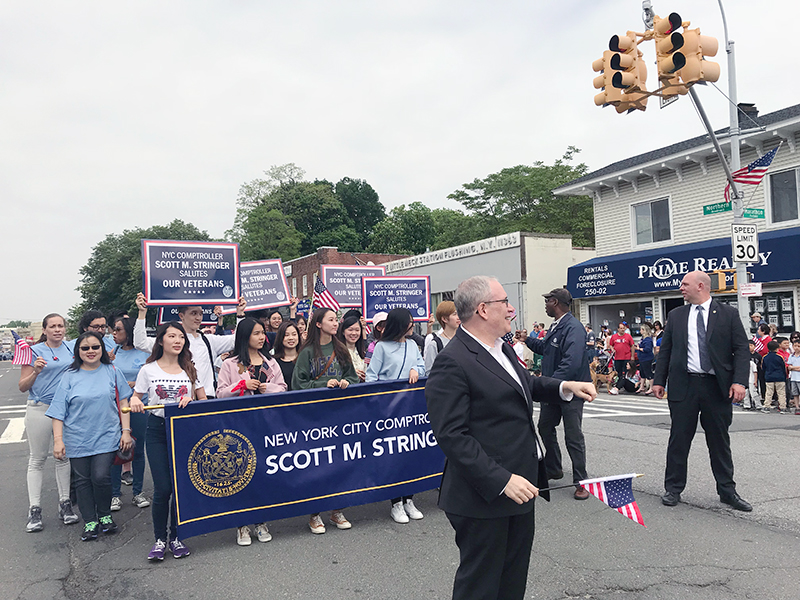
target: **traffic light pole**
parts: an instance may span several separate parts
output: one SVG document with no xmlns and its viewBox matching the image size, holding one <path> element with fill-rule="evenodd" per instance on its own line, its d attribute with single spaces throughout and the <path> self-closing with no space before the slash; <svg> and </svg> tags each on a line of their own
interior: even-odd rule
<svg viewBox="0 0 800 600">
<path fill-rule="evenodd" d="M 743 196 L 733 178 L 731 167 L 723 153 L 721 147 L 695 89 L 692 85 L 689 89 L 689 94 L 708 133 L 724 171 L 731 189 L 732 209 L 734 218 L 733 223 L 737 224 L 744 223 L 743 213 L 744 209 L 743 202 Z M 748 282 L 746 267 L 746 263 L 736 262 L 737 288 L 737 303 L 739 315 L 746 333 L 750 328 L 749 303 L 741 293 L 741 285 Z M 738 143 L 738 135 L 736 139 L 736 149 L 737 161 L 739 160 Z M 731 147 L 735 141 L 731 138 Z"/>
</svg>

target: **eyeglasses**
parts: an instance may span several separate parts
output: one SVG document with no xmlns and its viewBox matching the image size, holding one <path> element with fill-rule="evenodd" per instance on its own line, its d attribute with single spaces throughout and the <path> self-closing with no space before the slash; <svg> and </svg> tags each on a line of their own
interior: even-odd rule
<svg viewBox="0 0 800 600">
<path fill-rule="evenodd" d="M 89 330 L 100 332 L 104 331 L 106 329 L 106 325 L 90 325 L 86 327 L 88 331 Z"/>
<path fill-rule="evenodd" d="M 125 331 L 124 327 L 116 327 L 112 330 L 115 332 L 121 332 Z"/>
<path fill-rule="evenodd" d="M 80 350 L 85 352 L 86 351 L 93 350 L 95 351 L 100 349 L 102 347 L 99 345 L 94 345 L 90 346 L 80 346 Z"/>
<path fill-rule="evenodd" d="M 509 303 L 509 299 L 510 298 L 506 297 L 505 298 L 497 300 L 490 300 L 481 302 L 482 304 L 501 303 L 505 304 L 507 308 Z M 477 309 L 476 311 L 476 315 L 478 313 Z"/>
</svg>

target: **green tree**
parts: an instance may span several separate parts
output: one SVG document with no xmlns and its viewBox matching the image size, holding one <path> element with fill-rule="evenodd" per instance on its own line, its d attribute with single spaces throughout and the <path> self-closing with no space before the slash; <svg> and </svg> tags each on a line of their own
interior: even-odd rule
<svg viewBox="0 0 800 600">
<path fill-rule="evenodd" d="M 431 210 L 420 202 L 413 202 L 407 208 L 403 205 L 393 208 L 387 217 L 375 226 L 369 248 L 370 252 L 414 255 L 423 253 L 432 247 L 436 237 L 434 218 Z"/>
<path fill-rule="evenodd" d="M 279 258 L 285 261 L 293 259 L 300 255 L 302 240 L 302 236 L 295 228 L 287 217 L 279 210 L 271 209 L 266 205 L 260 205 L 249 211 L 241 226 L 243 235 L 240 241 L 240 258 L 244 261 L 260 260 L 272 258 Z"/>
<path fill-rule="evenodd" d="M 25 328 L 30 327 L 31 321 L 13 320 L 4 325 L 0 327 L 7 328 Z"/>
<path fill-rule="evenodd" d="M 88 261 L 80 270 L 81 282 L 77 289 L 83 299 L 69 310 L 70 335 L 76 335 L 75 325 L 85 311 L 91 309 L 99 310 L 106 314 L 116 310 L 135 311 L 134 299 L 142 289 L 141 239 L 211 241 L 208 233 L 180 220 L 175 220 L 165 226 L 155 226 L 145 229 L 138 228 L 124 231 L 120 234 L 110 234 L 93 248 Z"/>
<path fill-rule="evenodd" d="M 347 213 L 351 223 L 359 237 L 359 250 L 365 249 L 368 245 L 372 233 L 375 226 L 386 217 L 386 213 L 377 193 L 370 184 L 363 180 L 346 177 L 335 184 L 334 191 L 337 199 L 341 202 Z"/>
<path fill-rule="evenodd" d="M 481 220 L 474 215 L 469 215 L 457 210 L 441 208 L 432 210 L 435 233 L 435 239 L 430 249 L 436 250 L 468 243 L 487 237 Z"/>
<path fill-rule="evenodd" d="M 463 185 L 461 189 L 450 194 L 448 198 L 456 200 L 480 220 L 486 235 L 497 235 L 519 230 L 546 233 L 571 234 L 575 245 L 584 246 L 594 246 L 593 207 L 591 197 L 556 197 L 551 190 L 585 174 L 588 169 L 583 163 L 574 166 L 569 163 L 580 150 L 570 145 L 562 157 L 549 166 L 538 160 L 530 166 L 522 165 L 504 169 L 499 172 Z"/>
</svg>

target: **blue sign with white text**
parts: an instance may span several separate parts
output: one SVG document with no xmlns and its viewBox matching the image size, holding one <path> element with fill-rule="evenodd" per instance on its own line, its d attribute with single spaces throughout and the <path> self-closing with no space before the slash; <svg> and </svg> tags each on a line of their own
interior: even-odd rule
<svg viewBox="0 0 800 600">
<path fill-rule="evenodd" d="M 386 276 L 384 277 L 363 277 L 362 282 L 362 313 L 368 322 L 372 322 L 375 315 L 380 312 L 387 312 L 395 308 L 407 308 L 411 313 L 414 321 L 422 322 L 427 321 L 430 315 L 430 276 Z"/>
<path fill-rule="evenodd" d="M 166 322 L 175 321 L 181 321 L 178 312 L 180 307 L 176 306 L 168 306 L 166 307 L 160 307 L 158 313 L 158 324 L 160 325 Z M 217 319 L 213 312 L 214 306 L 202 306 L 203 314 L 201 325 L 205 326 L 209 325 L 213 326 L 217 326 Z"/>
<path fill-rule="evenodd" d="M 247 303 L 246 311 L 286 306 L 291 303 L 288 285 L 284 272 L 282 263 L 280 259 L 271 259 L 267 260 L 240 262 L 240 276 L 241 292 Z M 237 311 L 235 306 L 223 310 L 223 314 L 231 314 Z"/>
<path fill-rule="evenodd" d="M 268 521 L 375 502 L 434 489 L 439 485 L 445 459 L 430 428 L 422 378 L 416 385 L 398 381 L 353 385 L 344 390 L 324 388 L 265 395 L 192 402 L 183 410 L 171 404 L 164 407 L 171 460 L 179 537 L 183 538 L 250 523 Z"/>
<path fill-rule="evenodd" d="M 149 306 L 216 305 L 237 304 L 240 293 L 238 245 L 231 243 L 153 240 L 142 240 L 143 293 Z"/>
</svg>

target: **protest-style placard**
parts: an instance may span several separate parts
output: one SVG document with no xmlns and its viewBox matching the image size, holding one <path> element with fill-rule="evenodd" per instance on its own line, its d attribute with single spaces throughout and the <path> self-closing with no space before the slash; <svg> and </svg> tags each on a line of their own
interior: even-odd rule
<svg viewBox="0 0 800 600">
<path fill-rule="evenodd" d="M 321 265 L 321 279 L 326 287 L 342 308 L 362 308 L 362 289 L 361 278 L 383 276 L 387 273 L 384 266 L 346 265 Z"/>
<path fill-rule="evenodd" d="M 270 259 L 258 261 L 248 261 L 240 263 L 240 271 L 241 293 L 247 302 L 247 311 L 271 308 L 290 305 L 291 298 L 281 259 Z M 223 314 L 232 314 L 237 311 L 235 307 L 228 307 L 223 310 Z"/>
<path fill-rule="evenodd" d="M 237 305 L 240 291 L 238 243 L 153 240 L 142 240 L 143 292 L 148 305 L 157 306 Z"/>
<path fill-rule="evenodd" d="M 181 321 L 178 312 L 180 307 L 176 306 L 169 306 L 165 307 L 160 307 L 158 311 L 158 326 L 166 322 L 177 321 Z M 213 312 L 214 306 L 202 306 L 203 314 L 201 326 L 217 326 L 217 321 L 216 316 Z"/>
<path fill-rule="evenodd" d="M 428 320 L 431 312 L 430 287 L 430 276 L 389 276 L 387 277 L 362 277 L 362 312 L 368 322 L 372 322 L 374 315 L 380 312 L 387 312 L 395 308 L 407 308 L 411 313 L 414 321 L 423 322 Z"/>
</svg>

